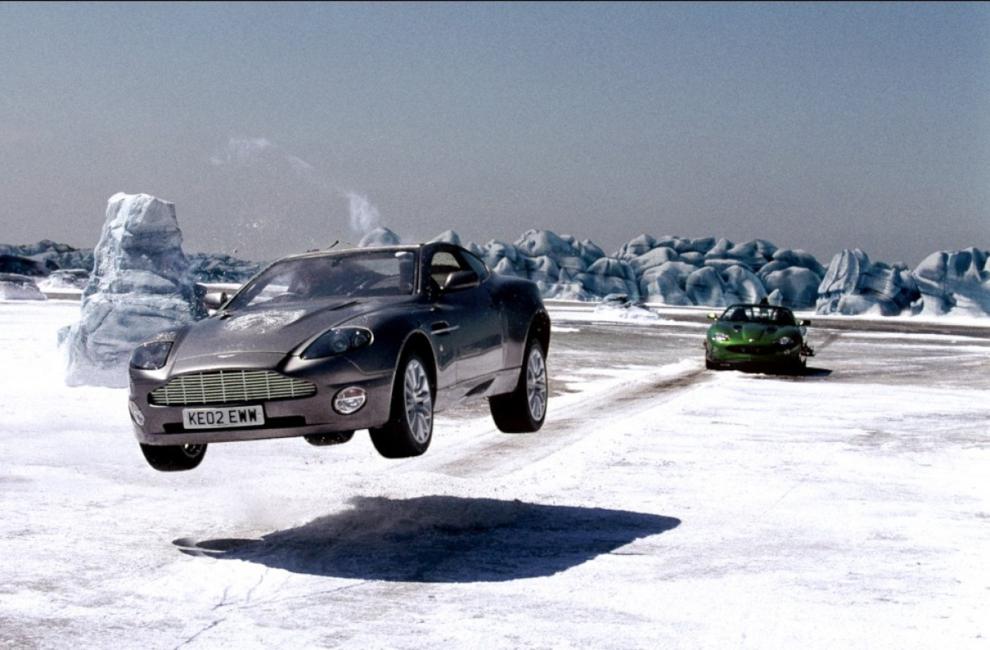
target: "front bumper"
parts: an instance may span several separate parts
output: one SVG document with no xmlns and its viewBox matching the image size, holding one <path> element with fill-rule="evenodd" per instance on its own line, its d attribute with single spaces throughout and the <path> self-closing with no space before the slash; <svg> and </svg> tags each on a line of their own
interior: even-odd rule
<svg viewBox="0 0 990 650">
<path fill-rule="evenodd" d="M 708 360 L 721 365 L 742 366 L 782 366 L 799 364 L 802 360 L 801 345 L 796 345 L 786 348 L 775 345 L 745 345 L 735 344 L 721 345 L 708 342 L 706 346 L 706 355 Z"/>
<path fill-rule="evenodd" d="M 317 389 L 314 395 L 302 398 L 165 406 L 152 404 L 149 398 L 151 392 L 172 378 L 167 370 L 151 371 L 131 370 L 131 401 L 140 413 L 131 415 L 135 436 L 140 443 L 148 445 L 169 445 L 202 444 L 292 437 L 379 427 L 386 423 L 390 415 L 392 372 L 364 373 L 346 359 L 340 358 L 296 367 L 256 357 L 230 360 L 223 369 L 274 370 L 287 376 L 305 379 L 315 384 Z M 215 429 L 186 429 L 183 424 L 183 410 L 187 408 L 229 408 L 262 405 L 265 423 L 261 426 Z M 332 405 L 333 399 L 339 390 L 356 385 L 366 391 L 366 402 L 355 414 L 343 415 L 335 411 Z M 201 369 L 211 371 L 221 369 L 214 364 Z"/>
</svg>

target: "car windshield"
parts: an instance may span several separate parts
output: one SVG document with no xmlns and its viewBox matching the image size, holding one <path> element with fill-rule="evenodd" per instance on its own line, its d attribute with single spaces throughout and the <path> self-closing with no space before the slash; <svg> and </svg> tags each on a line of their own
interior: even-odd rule
<svg viewBox="0 0 990 650">
<path fill-rule="evenodd" d="M 273 264 L 238 293 L 228 306 L 228 310 L 241 309 L 265 303 L 279 303 L 341 298 L 411 295 L 415 287 L 416 250 L 387 250 L 383 251 L 363 251 L 315 257 L 303 257 L 283 260 Z"/>
<path fill-rule="evenodd" d="M 733 322 L 749 322 L 782 325 L 795 325 L 792 313 L 788 309 L 762 305 L 732 305 L 722 315 L 719 320 Z"/>
</svg>

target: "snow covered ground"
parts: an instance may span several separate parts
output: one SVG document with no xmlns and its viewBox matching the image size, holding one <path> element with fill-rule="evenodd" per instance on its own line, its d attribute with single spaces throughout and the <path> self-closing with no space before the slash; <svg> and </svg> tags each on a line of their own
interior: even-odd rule
<svg viewBox="0 0 990 650">
<path fill-rule="evenodd" d="M 701 320 L 610 321 L 576 310 L 556 309 L 550 364 L 554 391 L 545 430 L 529 436 L 497 433 L 481 403 L 438 416 L 432 449 L 416 460 L 380 459 L 363 432 L 341 447 L 315 448 L 295 439 L 212 446 L 197 471 L 161 474 L 147 467 L 130 432 L 125 390 L 65 386 L 55 343 L 56 329 L 79 318 L 78 302 L 0 302 L 0 647 L 252 648 L 256 647 L 715 648 L 732 647 L 987 648 L 990 604 L 990 453 L 990 335 L 986 327 L 918 330 L 918 325 L 812 328 L 815 370 L 801 378 L 703 370 Z"/>
</svg>

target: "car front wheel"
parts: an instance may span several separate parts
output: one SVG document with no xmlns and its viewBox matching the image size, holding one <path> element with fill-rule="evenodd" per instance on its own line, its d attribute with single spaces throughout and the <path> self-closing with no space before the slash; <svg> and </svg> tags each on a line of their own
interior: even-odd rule
<svg viewBox="0 0 990 650">
<path fill-rule="evenodd" d="M 140 444 L 141 450 L 148 464 L 155 469 L 162 472 L 185 471 L 193 469 L 199 465 L 205 455 L 207 448 L 207 444 L 157 446 L 153 445 Z"/>
<path fill-rule="evenodd" d="M 402 458 L 422 455 L 428 448 L 432 437 L 433 419 L 433 389 L 425 363 L 417 354 L 410 354 L 404 358 L 397 371 L 393 389 L 390 419 L 383 427 L 370 429 L 371 439 L 377 451 L 386 458 Z"/>
<path fill-rule="evenodd" d="M 531 337 L 527 344 L 523 365 L 516 389 L 510 393 L 489 398 L 490 410 L 495 424 L 502 432 L 509 433 L 535 432 L 541 428 L 545 419 L 549 392 L 545 352 L 540 342 Z"/>
</svg>

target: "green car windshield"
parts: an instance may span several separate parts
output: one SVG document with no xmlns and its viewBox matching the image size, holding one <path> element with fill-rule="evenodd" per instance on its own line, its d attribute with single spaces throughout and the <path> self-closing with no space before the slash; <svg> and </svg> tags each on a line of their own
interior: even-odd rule
<svg viewBox="0 0 990 650">
<path fill-rule="evenodd" d="M 719 320 L 731 322 L 748 322 L 779 325 L 784 326 L 793 326 L 795 323 L 792 312 L 788 309 L 762 305 L 733 305 L 726 309 Z"/>
</svg>

